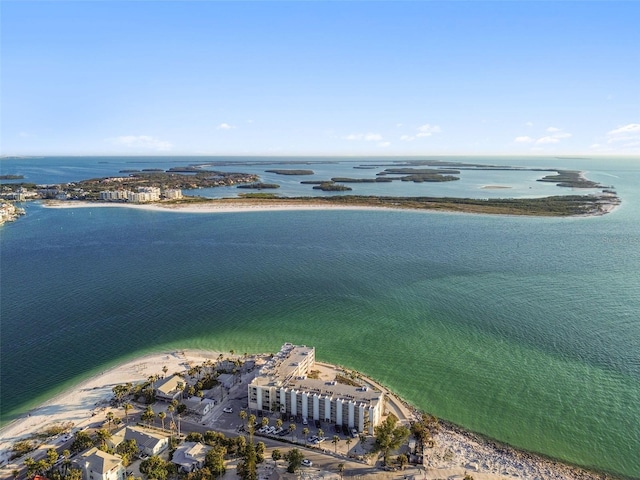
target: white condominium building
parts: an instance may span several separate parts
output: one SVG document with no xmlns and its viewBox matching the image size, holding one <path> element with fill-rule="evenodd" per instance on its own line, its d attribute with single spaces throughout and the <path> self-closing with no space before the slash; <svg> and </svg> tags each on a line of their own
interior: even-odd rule
<svg viewBox="0 0 640 480">
<path fill-rule="evenodd" d="M 163 192 L 164 197 L 169 200 L 174 199 L 182 199 L 183 197 L 182 190 L 180 189 L 165 189 Z"/>
<path fill-rule="evenodd" d="M 366 387 L 357 387 L 324 380 L 306 378 L 307 374 L 315 362 L 315 348 L 305 346 L 297 346 L 287 343 L 282 347 L 281 351 L 268 362 L 248 386 L 249 408 L 258 410 L 279 411 L 283 414 L 299 417 L 310 420 L 318 420 L 373 434 L 374 427 L 380 422 L 383 411 L 383 392 Z"/>
</svg>

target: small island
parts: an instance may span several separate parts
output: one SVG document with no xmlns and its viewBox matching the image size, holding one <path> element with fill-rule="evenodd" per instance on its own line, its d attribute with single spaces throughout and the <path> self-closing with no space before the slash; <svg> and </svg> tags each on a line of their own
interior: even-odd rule
<svg viewBox="0 0 640 480">
<path fill-rule="evenodd" d="M 280 185 L 267 183 L 256 182 L 256 183 L 245 184 L 239 185 L 235 188 L 246 189 L 256 189 L 260 190 L 265 189 L 275 189 L 280 188 Z"/>
<path fill-rule="evenodd" d="M 312 175 L 315 173 L 311 170 L 294 170 L 276 169 L 272 169 L 270 170 L 265 170 L 265 172 L 270 173 L 278 174 L 279 175 Z"/>
</svg>

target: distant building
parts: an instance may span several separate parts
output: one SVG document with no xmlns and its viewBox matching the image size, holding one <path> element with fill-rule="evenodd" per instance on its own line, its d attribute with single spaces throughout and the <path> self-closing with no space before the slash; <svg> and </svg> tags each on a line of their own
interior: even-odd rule
<svg viewBox="0 0 640 480">
<path fill-rule="evenodd" d="M 370 388 L 353 386 L 307 378 L 307 373 L 315 363 L 315 348 L 305 346 L 297 346 L 287 343 L 270 361 L 261 368 L 258 374 L 248 386 L 249 408 L 259 410 L 278 410 L 283 414 L 326 422 L 355 429 L 359 432 L 367 432 L 373 435 L 374 427 L 381 422 L 384 404 L 384 393 Z"/>
<path fill-rule="evenodd" d="M 166 189 L 162 192 L 164 197 L 164 198 L 169 200 L 178 199 L 182 199 L 183 197 L 182 190 L 180 189 Z"/>
<path fill-rule="evenodd" d="M 94 447 L 81 454 L 74 462 L 82 469 L 84 480 L 124 480 L 126 473 L 125 468 L 122 463 L 122 458 L 118 455 L 113 455 Z"/>
<path fill-rule="evenodd" d="M 105 201 L 122 201 L 127 200 L 129 195 L 131 192 L 127 190 L 117 190 L 113 191 L 100 191 L 99 196 L 100 200 Z"/>
</svg>

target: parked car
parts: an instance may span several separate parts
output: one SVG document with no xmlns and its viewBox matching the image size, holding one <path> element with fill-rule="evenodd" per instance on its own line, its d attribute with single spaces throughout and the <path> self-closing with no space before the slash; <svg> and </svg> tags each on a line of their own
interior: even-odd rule
<svg viewBox="0 0 640 480">
<path fill-rule="evenodd" d="M 301 463 L 304 466 L 311 467 L 313 465 L 312 461 L 311 461 L 307 459 L 303 459 Z"/>
<path fill-rule="evenodd" d="M 225 407 L 223 410 L 224 413 L 233 413 L 233 409 L 230 407 Z"/>
<path fill-rule="evenodd" d="M 354 428 L 351 429 L 351 434 L 352 438 L 356 438 L 358 437 L 358 433 L 356 429 Z"/>
</svg>

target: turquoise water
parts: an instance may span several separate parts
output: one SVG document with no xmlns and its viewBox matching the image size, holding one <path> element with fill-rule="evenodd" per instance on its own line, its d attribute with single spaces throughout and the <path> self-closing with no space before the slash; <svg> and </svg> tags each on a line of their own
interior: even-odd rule
<svg viewBox="0 0 640 480">
<path fill-rule="evenodd" d="M 207 348 L 253 352 L 276 351 L 285 340 L 315 346 L 320 359 L 355 368 L 382 381 L 416 405 L 436 415 L 510 444 L 572 462 L 640 478 L 640 190 L 640 160 L 597 160 L 505 159 L 500 162 L 549 166 L 552 162 L 589 171 L 588 177 L 615 186 L 624 203 L 612 214 L 594 218 L 550 219 L 379 211 L 271 212 L 228 214 L 199 214 L 152 212 L 124 209 L 47 209 L 37 204 L 27 204 L 27 216 L 1 229 L 0 288 L 2 420 L 6 421 L 93 372 L 144 352 L 176 348 Z M 527 194 L 527 179 L 506 178 Z M 89 160 L 77 160 L 79 168 L 91 171 Z M 67 175 L 63 170 L 51 164 L 52 175 Z M 10 173 L 13 164 L 3 164 L 3 173 Z"/>
</svg>

